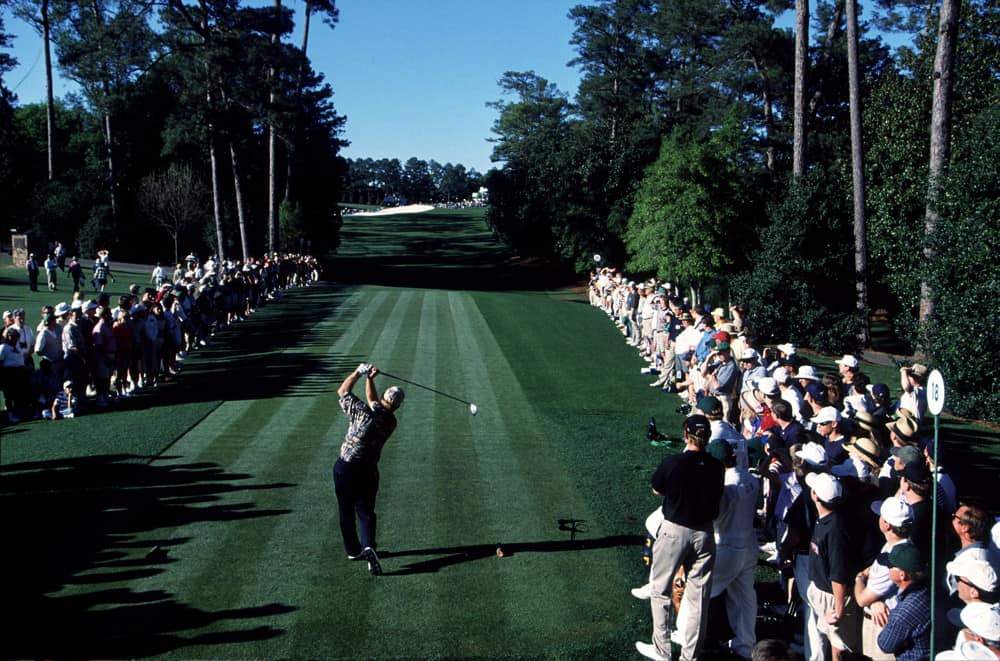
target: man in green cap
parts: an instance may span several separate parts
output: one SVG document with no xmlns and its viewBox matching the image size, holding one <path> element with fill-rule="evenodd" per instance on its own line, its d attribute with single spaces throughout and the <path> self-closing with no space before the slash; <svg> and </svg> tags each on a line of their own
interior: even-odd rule
<svg viewBox="0 0 1000 661">
<path fill-rule="evenodd" d="M 709 394 L 719 398 L 723 406 L 723 419 L 735 422 L 737 408 L 734 404 L 739 373 L 731 355 L 729 342 L 722 342 L 717 344 L 715 348 L 709 355 L 702 368 L 702 374 L 706 381 L 705 391 Z"/>
<path fill-rule="evenodd" d="M 886 653 L 895 655 L 897 661 L 917 661 L 928 658 L 930 654 L 930 595 L 927 583 L 928 574 L 925 560 L 919 547 L 911 543 L 895 545 L 888 555 L 889 576 L 898 589 L 897 605 L 889 612 L 888 621 L 877 639 L 879 648 Z"/>
</svg>

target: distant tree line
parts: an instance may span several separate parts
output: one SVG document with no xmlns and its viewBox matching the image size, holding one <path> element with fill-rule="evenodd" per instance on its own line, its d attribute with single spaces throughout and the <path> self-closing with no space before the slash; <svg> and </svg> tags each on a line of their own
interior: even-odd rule
<svg viewBox="0 0 1000 661">
<path fill-rule="evenodd" d="M 345 165 L 339 156 L 345 119 L 334 111 L 331 88 L 311 66 L 307 53 L 311 20 L 319 18 L 332 29 L 339 16 L 333 0 L 301 2 L 298 15 L 305 20 L 301 45 L 288 43 L 296 14 L 279 0 L 266 7 L 246 7 L 236 0 L 88 0 L 0 0 L 0 74 L 7 74 L 16 63 L 7 52 L 13 38 L 3 29 L 3 17 L 15 14 L 35 28 L 43 39 L 48 101 L 19 105 L 4 80 L 0 85 L 0 193 L 4 226 L 30 232 L 47 241 L 58 240 L 86 257 L 100 247 L 113 250 L 117 258 L 165 259 L 192 251 L 239 259 L 267 251 L 308 249 L 317 254 L 336 246 L 339 224 L 338 187 Z M 52 93 L 53 68 L 79 85 L 79 92 L 57 100 Z"/>
<path fill-rule="evenodd" d="M 467 169 L 463 164 L 441 164 L 434 160 L 426 161 L 412 156 L 404 164 L 398 159 L 346 159 L 347 169 L 343 180 L 342 199 L 345 203 L 380 205 L 397 205 L 405 203 L 460 203 L 471 199 L 472 193 L 478 190 L 483 179 L 481 174 L 474 168 Z"/>
<path fill-rule="evenodd" d="M 806 0 L 603 0 L 572 8 L 574 61 L 583 76 L 575 99 L 532 71 L 508 72 L 500 79 L 493 159 L 503 165 L 486 174 L 492 228 L 524 253 L 567 262 L 582 272 L 592 267 L 595 253 L 637 275 L 652 275 L 685 285 L 694 301 L 746 303 L 763 341 L 791 341 L 830 352 L 862 349 L 870 343 L 868 323 L 874 309 L 884 310 L 903 351 L 919 351 L 944 373 L 954 396 L 948 406 L 957 413 L 995 418 L 1000 406 L 1000 378 L 991 362 L 1000 350 L 998 337 L 1000 176 L 1000 11 L 990 0 L 858 3 L 854 0 L 819 0 L 811 16 Z M 874 36 L 875 30 L 900 30 L 913 44 L 892 52 Z M 776 28 L 778 14 L 796 9 L 795 29 Z"/>
</svg>

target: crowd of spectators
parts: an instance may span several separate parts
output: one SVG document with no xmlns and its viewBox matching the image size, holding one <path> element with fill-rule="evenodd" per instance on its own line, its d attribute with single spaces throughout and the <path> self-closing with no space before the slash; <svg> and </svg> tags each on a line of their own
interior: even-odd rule
<svg viewBox="0 0 1000 661">
<path fill-rule="evenodd" d="M 899 368 L 899 384 L 872 383 L 857 356 L 846 355 L 835 361 L 836 371 L 820 371 L 790 343 L 760 347 L 742 306 L 725 309 L 692 305 L 668 282 L 630 280 L 610 267 L 591 274 L 589 302 L 605 311 L 649 365 L 641 370 L 655 378 L 649 385 L 680 396 L 680 411 L 710 420 L 711 430 L 701 441 L 684 431 L 688 451 L 702 447 L 726 468 L 724 490 L 715 526 L 715 574 L 723 580 L 711 585 L 712 598 L 737 587 L 739 598 L 725 600 L 733 639 L 722 643 L 738 656 L 764 658 L 753 653 L 757 599 L 741 588 L 753 577 L 758 550 L 769 553 L 788 601 L 774 609 L 784 619 L 791 647 L 808 660 L 857 658 L 919 660 L 938 650 L 937 659 L 1000 659 L 999 523 L 976 496 L 961 493 L 945 468 L 934 464 L 934 436 L 927 431 L 926 366 L 916 363 Z M 684 632 L 686 626 L 698 627 L 699 616 L 684 612 L 698 605 L 682 597 L 674 606 L 671 639 L 682 646 L 684 659 L 700 651 L 707 631 Z M 671 658 L 654 629 L 654 643 L 637 642 L 638 652 L 650 658 Z M 658 605 L 672 600 L 666 594 L 659 602 L 648 584 L 632 591 L 638 599 L 653 599 L 654 625 Z M 666 505 L 646 520 L 650 539 L 656 540 L 666 512 Z M 935 641 L 931 641 L 931 583 L 937 581 Z M 939 577 L 930 576 L 931 553 L 936 554 Z M 938 530 L 931 536 L 936 501 Z M 748 474 L 761 488 L 746 488 Z M 755 541 L 747 563 L 747 538 Z"/>
<path fill-rule="evenodd" d="M 72 300 L 42 307 L 35 328 L 24 309 L 4 311 L 0 364 L 0 382 L 5 410 L 0 423 L 15 424 L 28 420 L 70 418 L 86 412 L 96 412 L 176 377 L 190 352 L 209 345 L 215 332 L 242 321 L 260 307 L 281 296 L 282 289 L 310 285 L 319 279 L 319 263 L 310 256 L 276 253 L 256 260 L 219 262 L 212 257 L 202 262 L 193 253 L 171 271 L 157 263 L 147 286 L 131 283 L 126 294 L 113 296 L 104 290 L 111 273 L 107 251 L 101 251 L 95 260 L 90 292 L 85 293 L 86 283 L 74 275 Z"/>
</svg>

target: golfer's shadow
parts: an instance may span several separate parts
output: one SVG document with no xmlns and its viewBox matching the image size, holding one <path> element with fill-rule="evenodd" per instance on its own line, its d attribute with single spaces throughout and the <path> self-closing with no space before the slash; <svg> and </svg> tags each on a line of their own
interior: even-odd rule
<svg viewBox="0 0 1000 661">
<path fill-rule="evenodd" d="M 644 537 L 636 535 L 617 535 L 597 539 L 548 541 L 481 544 L 476 545 L 380 552 L 381 559 L 400 558 L 411 556 L 436 556 L 430 559 L 411 562 L 391 571 L 385 571 L 383 576 L 431 573 L 450 566 L 466 562 L 499 557 L 498 548 L 504 559 L 523 553 L 582 551 L 627 546 L 641 546 L 645 541 Z"/>
</svg>

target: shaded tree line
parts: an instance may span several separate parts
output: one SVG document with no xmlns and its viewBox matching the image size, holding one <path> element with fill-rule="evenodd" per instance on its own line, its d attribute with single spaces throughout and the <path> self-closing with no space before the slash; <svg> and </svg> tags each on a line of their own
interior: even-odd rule
<svg viewBox="0 0 1000 661">
<path fill-rule="evenodd" d="M 573 99 L 533 71 L 507 71 L 499 81 L 493 160 L 501 165 L 485 174 L 492 204 L 488 218 L 495 232 L 524 253 L 574 265 L 581 272 L 593 267 L 595 253 L 637 275 L 652 275 L 684 285 L 696 302 L 746 302 L 763 342 L 790 341 L 832 352 L 861 350 L 870 345 L 869 323 L 877 309 L 903 352 L 918 352 L 943 372 L 956 398 L 948 403 L 955 412 L 993 418 L 1000 402 L 1000 379 L 986 361 L 1000 349 L 996 334 L 986 329 L 996 318 L 1000 271 L 995 259 L 1000 180 L 996 157 L 1000 92 L 1000 8 L 986 0 L 932 2 L 821 0 L 810 9 L 805 0 L 606 0 L 573 8 L 575 60 L 583 78 Z M 891 50 L 878 36 L 887 29 L 904 33 L 910 44 Z M 796 10 L 793 28 L 778 27 L 780 15 Z"/>
<path fill-rule="evenodd" d="M 428 161 L 412 157 L 402 164 L 399 159 L 346 159 L 347 167 L 342 186 L 342 201 L 348 203 L 378 205 L 394 205 L 406 203 L 459 203 L 470 200 L 474 192 L 478 191 L 482 181 L 482 175 L 474 168 L 467 169 L 463 164 L 439 163 L 433 159 Z"/>
<path fill-rule="evenodd" d="M 337 190 L 345 164 L 339 155 L 345 119 L 334 111 L 331 86 L 312 67 L 306 54 L 312 14 L 320 16 L 331 29 L 339 17 L 333 0 L 305 2 L 299 13 L 306 21 L 302 45 L 289 44 L 296 14 L 277 0 L 272 7 L 248 7 L 235 0 L 89 0 L 85 2 L 8 0 L 0 4 L 38 30 L 46 54 L 47 102 L 19 105 L 4 83 L 0 87 L 0 190 L 4 193 L 6 224 L 47 241 L 58 240 L 83 256 L 106 247 L 122 258 L 169 259 L 190 251 L 236 259 L 276 250 L 322 253 L 336 246 L 340 219 Z M 52 68 L 77 84 L 79 91 L 57 100 L 51 93 Z M 9 71 L 13 63 L 6 53 L 0 60 L 0 74 Z M 0 48 L 9 48 L 11 36 L 0 26 Z"/>
</svg>

